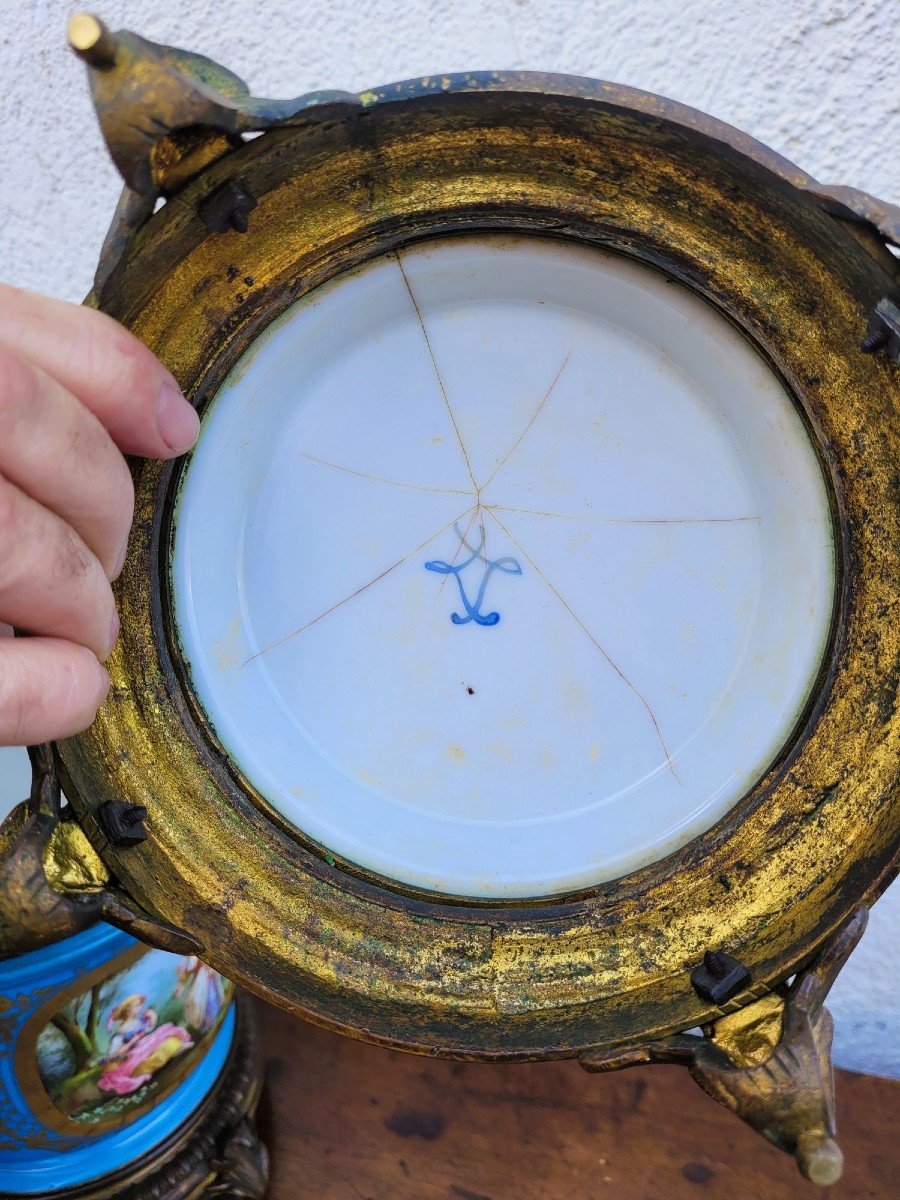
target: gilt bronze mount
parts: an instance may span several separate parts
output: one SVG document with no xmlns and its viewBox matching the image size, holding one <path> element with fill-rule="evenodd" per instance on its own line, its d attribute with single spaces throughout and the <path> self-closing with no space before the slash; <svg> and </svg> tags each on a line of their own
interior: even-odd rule
<svg viewBox="0 0 900 1200">
<path fill-rule="evenodd" d="M 295 300 L 376 256 L 439 235 L 487 229 L 567 239 L 634 258 L 702 297 L 754 344 L 791 393 L 822 463 L 837 537 L 838 585 L 830 644 L 811 699 L 769 771 L 716 827 L 659 862 L 581 893 L 525 902 L 483 902 L 416 891 L 328 854 L 280 818 L 232 762 L 199 708 L 173 627 L 167 579 L 178 465 L 135 462 L 136 518 L 128 558 L 117 588 L 123 631 L 110 663 L 112 693 L 91 729 L 46 751 L 77 817 L 77 843 L 93 884 L 49 872 L 48 887 L 162 943 L 184 936 L 221 972 L 307 1019 L 380 1044 L 439 1056 L 496 1061 L 575 1057 L 590 1071 L 654 1061 L 684 1061 L 703 1088 L 797 1158 L 804 1173 L 823 1184 L 838 1176 L 825 992 L 896 867 L 898 823 L 896 689 L 900 626 L 896 618 L 900 504 L 894 481 L 898 451 L 896 334 L 899 211 L 852 189 L 824 187 L 752 139 L 683 106 L 620 86 L 561 76 L 490 72 L 427 78 L 360 93 L 317 93 L 284 103 L 253 98 L 239 80 L 210 61 L 78 18 L 72 44 L 87 64 L 101 126 L 126 184 L 90 298 L 158 353 L 201 413 L 244 349 Z M 142 810 L 139 839 L 110 837 L 110 805 Z"/>
</svg>

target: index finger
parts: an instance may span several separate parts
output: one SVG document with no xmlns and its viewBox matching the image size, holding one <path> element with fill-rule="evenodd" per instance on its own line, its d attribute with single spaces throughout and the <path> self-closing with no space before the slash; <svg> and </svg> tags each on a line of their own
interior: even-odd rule
<svg viewBox="0 0 900 1200">
<path fill-rule="evenodd" d="M 169 458 L 184 452 L 195 442 L 199 426 L 197 415 L 182 395 L 173 376 L 141 342 L 111 318 L 95 310 L 37 295 L 0 283 L 0 344 L 44 370 L 72 393 L 102 422 L 121 451 L 146 457 Z"/>
</svg>

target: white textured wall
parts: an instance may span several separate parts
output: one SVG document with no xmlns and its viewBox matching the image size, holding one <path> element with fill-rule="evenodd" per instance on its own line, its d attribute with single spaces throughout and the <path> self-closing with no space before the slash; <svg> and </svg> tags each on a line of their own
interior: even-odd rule
<svg viewBox="0 0 900 1200">
<path fill-rule="evenodd" d="M 113 28 L 127 26 L 151 38 L 200 50 L 239 72 L 259 94 L 281 96 L 327 86 L 354 90 L 415 75 L 467 69 L 520 68 L 592 75 L 658 92 L 712 113 L 767 143 L 824 182 L 842 182 L 900 201 L 900 105 L 897 0 L 528 0 L 227 0 L 107 2 L 98 10 Z M 8 281 L 76 300 L 85 294 L 119 186 L 94 124 L 81 67 L 64 48 L 64 23 L 75 5 L 55 0 L 0 0 L 0 273 Z M 896 888 L 874 910 L 869 931 L 831 996 L 837 1021 L 836 1058 L 841 1065 L 900 1077 L 900 1013 L 896 999 L 900 942 L 900 891 Z M 0 751 L 0 804 L 26 791 L 23 752 Z"/>
</svg>

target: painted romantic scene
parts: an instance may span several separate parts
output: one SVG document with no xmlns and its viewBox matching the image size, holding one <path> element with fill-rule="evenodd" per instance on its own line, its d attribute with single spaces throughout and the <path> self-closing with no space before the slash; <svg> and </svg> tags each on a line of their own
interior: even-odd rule
<svg viewBox="0 0 900 1200">
<path fill-rule="evenodd" d="M 179 956 L 152 949 L 130 965 L 68 1000 L 51 1018 L 39 1035 L 37 1049 L 39 1075 L 55 1107 L 71 1119 L 89 1125 L 121 1122 L 139 1114 L 182 1079 L 202 1055 L 219 1026 L 231 995 L 231 984 L 193 956 Z"/>
</svg>

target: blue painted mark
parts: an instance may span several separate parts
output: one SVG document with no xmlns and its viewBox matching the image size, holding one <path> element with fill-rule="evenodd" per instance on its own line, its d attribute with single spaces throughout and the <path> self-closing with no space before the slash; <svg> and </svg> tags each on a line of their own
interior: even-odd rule
<svg viewBox="0 0 900 1200">
<path fill-rule="evenodd" d="M 432 560 L 425 563 L 425 569 L 444 575 L 454 574 L 466 615 L 455 612 L 451 613 L 451 621 L 458 626 L 473 621 L 479 625 L 487 627 L 495 626 L 500 620 L 500 614 L 495 611 L 484 613 L 481 608 L 489 581 L 493 573 L 498 570 L 507 574 L 522 575 L 522 568 L 516 559 L 508 556 L 495 560 L 488 559 L 484 553 L 485 532 L 481 526 L 481 539 L 477 547 L 473 547 L 456 524 L 454 528 L 460 539 L 460 544 L 469 551 L 470 557 L 455 565 L 439 560 Z M 462 579 L 462 574 L 476 559 L 485 565 L 474 603 L 469 598 Z"/>
</svg>

